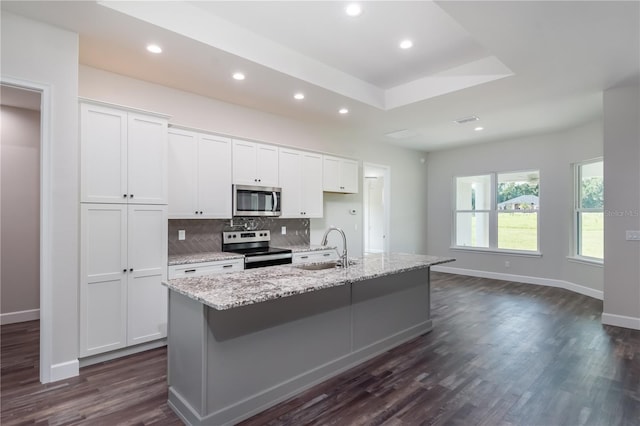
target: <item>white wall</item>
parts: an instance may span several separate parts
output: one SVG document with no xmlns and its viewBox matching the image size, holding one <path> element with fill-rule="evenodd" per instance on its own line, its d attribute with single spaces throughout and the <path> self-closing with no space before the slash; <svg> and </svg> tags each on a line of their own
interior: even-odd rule
<svg viewBox="0 0 640 426">
<path fill-rule="evenodd" d="M 637 77 L 634 83 L 613 88 L 604 92 L 604 152 L 605 156 L 604 169 L 605 193 L 605 250 L 603 323 L 640 329 L 640 241 L 625 241 L 625 230 L 640 230 L 640 86 Z"/>
<path fill-rule="evenodd" d="M 233 136 L 335 154 L 390 166 L 392 178 L 391 225 L 391 250 L 425 253 L 426 247 L 426 194 L 423 188 L 426 177 L 426 167 L 418 159 L 427 155 L 416 151 L 362 140 L 344 130 L 307 123 L 232 104 L 85 66 L 80 66 L 79 96 L 172 115 L 169 123 L 179 124 Z M 358 195 L 325 194 L 325 219 L 311 219 L 311 243 L 319 243 L 325 228 L 329 225 L 341 226 L 347 233 L 350 255 L 358 256 L 362 255 L 362 190 Z M 358 211 L 355 216 L 349 214 L 349 210 L 354 208 Z"/>
<path fill-rule="evenodd" d="M 21 320 L 38 318 L 39 300 L 39 233 L 40 205 L 39 201 L 40 157 L 40 112 L 7 106 L 0 106 L 1 132 L 0 136 L 1 162 L 0 169 L 1 219 L 1 228 L 0 232 L 2 253 L 0 271 L 2 284 L 0 288 L 0 314 L 2 314 L 2 323 L 14 322 Z"/>
<path fill-rule="evenodd" d="M 48 217 L 51 223 L 51 230 L 41 229 L 42 233 L 48 232 L 50 237 L 51 257 L 51 270 L 46 274 L 51 283 L 51 346 L 51 371 L 41 372 L 41 377 L 50 375 L 53 380 L 77 374 L 78 334 L 78 230 L 78 192 L 78 122 L 77 101 L 78 35 L 3 11 L 1 21 L 2 76 L 31 81 L 50 86 L 51 96 L 50 149 L 52 153 L 52 168 L 50 176 L 45 177 L 51 186 L 50 198 L 52 207 Z"/>
<path fill-rule="evenodd" d="M 428 201 L 429 205 L 428 228 L 428 250 L 430 254 L 455 257 L 457 261 L 449 266 L 469 270 L 525 276 L 564 281 L 586 287 L 599 292 L 603 287 L 603 267 L 573 262 L 568 259 L 572 235 L 573 181 L 571 164 L 577 162 L 602 156 L 602 123 L 594 122 L 578 128 L 555 133 L 533 136 L 515 140 L 490 143 L 430 153 L 428 159 Z M 500 254 L 470 252 L 450 249 L 451 244 L 453 179 L 458 176 L 533 169 L 540 169 L 540 194 L 541 200 L 540 223 L 540 245 L 541 257 L 528 257 Z M 510 261 L 510 268 L 505 268 L 505 261 Z"/>
</svg>

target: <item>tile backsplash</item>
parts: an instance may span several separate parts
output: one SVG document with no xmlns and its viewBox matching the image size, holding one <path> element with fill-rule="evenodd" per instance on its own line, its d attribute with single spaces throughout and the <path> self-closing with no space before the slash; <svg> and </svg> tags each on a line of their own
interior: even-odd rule
<svg viewBox="0 0 640 426">
<path fill-rule="evenodd" d="M 266 229 L 271 231 L 271 241 L 270 245 L 274 247 L 296 245 L 308 245 L 310 241 L 310 219 L 284 219 L 268 217 L 245 218 L 233 218 L 233 227 L 229 219 L 175 219 L 169 220 L 168 229 L 169 236 L 168 243 L 168 255 L 182 255 L 202 252 L 221 251 L 222 247 L 222 232 L 247 229 Z M 178 230 L 185 230 L 186 238 L 182 241 L 178 240 Z M 286 235 L 281 234 L 282 226 L 286 226 Z"/>
</svg>

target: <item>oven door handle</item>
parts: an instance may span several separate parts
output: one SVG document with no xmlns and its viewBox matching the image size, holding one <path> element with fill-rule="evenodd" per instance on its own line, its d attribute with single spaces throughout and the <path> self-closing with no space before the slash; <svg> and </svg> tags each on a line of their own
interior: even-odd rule
<svg viewBox="0 0 640 426">
<path fill-rule="evenodd" d="M 265 261 L 292 258 L 292 254 L 290 253 L 283 253 L 279 254 L 264 255 L 256 256 L 245 256 L 245 263 L 253 263 Z"/>
</svg>

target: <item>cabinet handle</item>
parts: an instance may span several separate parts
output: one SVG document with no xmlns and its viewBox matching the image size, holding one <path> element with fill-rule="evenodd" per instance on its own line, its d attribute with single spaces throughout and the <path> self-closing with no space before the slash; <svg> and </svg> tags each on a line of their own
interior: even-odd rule
<svg viewBox="0 0 640 426">
<path fill-rule="evenodd" d="M 328 257 L 326 256 L 331 256 L 331 253 L 324 253 L 323 256 Z"/>
<path fill-rule="evenodd" d="M 301 259 L 308 259 L 308 256 L 300 256 Z"/>
<path fill-rule="evenodd" d="M 135 269 L 131 268 L 130 267 L 129 272 L 133 272 L 134 270 Z"/>
<path fill-rule="evenodd" d="M 198 213 L 202 215 L 203 213 L 203 211 L 201 211 Z"/>
<path fill-rule="evenodd" d="M 123 194 L 123 198 L 127 198 L 127 194 Z"/>
<path fill-rule="evenodd" d="M 135 195 L 131 194 L 130 193 L 129 198 L 133 198 L 134 196 Z"/>
<path fill-rule="evenodd" d="M 183 272 L 188 273 L 192 273 L 196 272 L 196 269 L 188 269 L 190 270 L 186 270 Z"/>
<path fill-rule="evenodd" d="M 234 265 L 230 264 L 226 264 L 228 265 L 223 265 L 223 268 L 230 268 Z"/>
<path fill-rule="evenodd" d="M 126 273 L 127 271 L 127 270 L 125 267 L 123 270 L 123 273 Z"/>
</svg>

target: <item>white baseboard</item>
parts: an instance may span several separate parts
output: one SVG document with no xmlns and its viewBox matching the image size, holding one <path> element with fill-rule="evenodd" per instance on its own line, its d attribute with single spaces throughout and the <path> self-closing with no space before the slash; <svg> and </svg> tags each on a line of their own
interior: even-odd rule
<svg viewBox="0 0 640 426">
<path fill-rule="evenodd" d="M 443 266 L 435 266 L 430 269 L 436 272 L 441 272 L 469 276 L 516 282 L 528 284 L 541 285 L 552 287 L 562 288 L 573 292 L 591 297 L 596 299 L 603 300 L 603 291 L 594 289 L 584 286 L 566 281 L 546 278 L 518 275 L 467 269 Z"/>
<path fill-rule="evenodd" d="M 66 362 L 52 365 L 50 371 L 50 381 L 53 382 L 77 376 L 79 375 L 79 361 L 76 359 L 71 361 Z"/>
<path fill-rule="evenodd" d="M 640 318 L 613 314 L 603 313 L 601 317 L 602 324 L 609 325 L 631 329 L 640 330 Z"/>
<path fill-rule="evenodd" d="M 30 310 L 19 311 L 0 314 L 0 324 L 2 325 L 37 320 L 40 318 L 40 309 L 32 309 Z"/>
<path fill-rule="evenodd" d="M 161 339 L 132 346 L 120 349 L 79 359 L 80 367 L 84 367 L 130 355 L 149 350 L 159 348 L 167 345 L 167 341 L 166 337 Z"/>
</svg>

